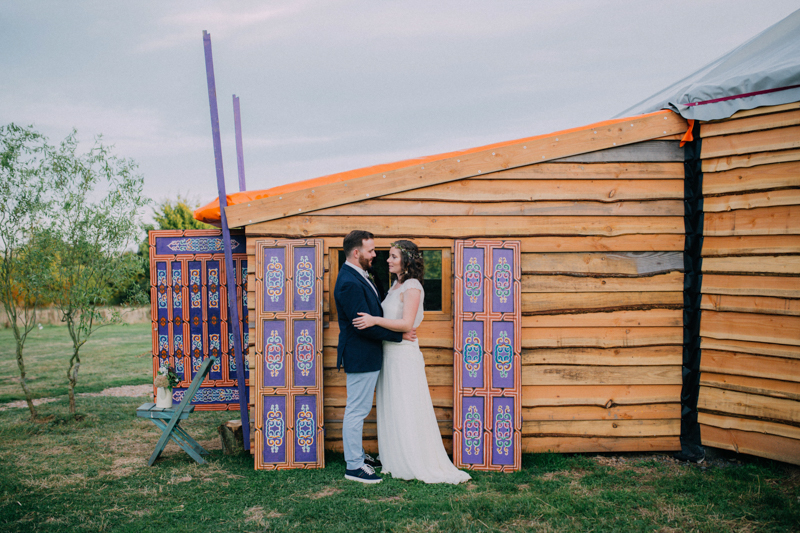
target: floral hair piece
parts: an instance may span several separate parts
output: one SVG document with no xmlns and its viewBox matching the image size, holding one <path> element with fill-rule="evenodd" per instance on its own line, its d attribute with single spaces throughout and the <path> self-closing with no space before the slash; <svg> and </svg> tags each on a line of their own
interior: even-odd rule
<svg viewBox="0 0 800 533">
<path fill-rule="evenodd" d="M 402 247 L 397 241 L 389 244 L 391 248 L 395 248 L 401 251 L 401 252 L 405 257 L 408 260 L 416 259 L 421 257 L 422 253 L 418 251 L 416 253 L 409 249 Z"/>
</svg>

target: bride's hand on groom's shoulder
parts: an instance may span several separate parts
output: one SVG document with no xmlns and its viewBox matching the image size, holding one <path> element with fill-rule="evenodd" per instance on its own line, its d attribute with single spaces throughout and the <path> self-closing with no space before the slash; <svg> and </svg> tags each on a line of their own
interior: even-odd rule
<svg viewBox="0 0 800 533">
<path fill-rule="evenodd" d="M 359 312 L 359 317 L 353 320 L 353 325 L 358 329 L 365 329 L 376 325 L 375 317 L 372 316 L 367 313 Z"/>
</svg>

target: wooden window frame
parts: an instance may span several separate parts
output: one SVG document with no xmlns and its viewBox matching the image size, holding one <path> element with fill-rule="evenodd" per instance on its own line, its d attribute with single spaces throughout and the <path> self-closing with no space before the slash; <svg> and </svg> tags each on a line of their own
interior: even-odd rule
<svg viewBox="0 0 800 533">
<path fill-rule="evenodd" d="M 440 251 L 442 255 L 442 311 L 424 311 L 424 320 L 431 321 L 452 321 L 452 307 L 453 301 L 452 297 L 453 283 L 452 254 L 452 248 L 437 246 L 419 246 L 420 251 Z M 339 272 L 338 253 L 342 250 L 341 246 L 333 246 L 328 249 L 329 270 L 330 278 L 329 286 L 330 310 L 330 321 L 334 322 L 339 320 L 333 295 L 336 280 Z M 388 246 L 376 245 L 376 250 L 388 250 Z"/>
</svg>

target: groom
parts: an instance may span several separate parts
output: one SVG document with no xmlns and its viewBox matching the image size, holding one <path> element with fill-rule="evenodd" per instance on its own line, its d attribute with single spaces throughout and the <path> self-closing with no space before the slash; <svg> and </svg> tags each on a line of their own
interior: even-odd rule
<svg viewBox="0 0 800 533">
<path fill-rule="evenodd" d="M 376 255 L 373 233 L 354 229 L 344 239 L 342 247 L 347 260 L 340 270 L 335 284 L 334 295 L 340 329 L 337 354 L 337 368 L 344 366 L 346 374 L 347 398 L 342 431 L 346 465 L 345 479 L 366 483 L 379 483 L 382 479 L 375 474 L 374 466 L 380 466 L 378 462 L 364 452 L 362 445 L 363 421 L 372 409 L 374 393 L 382 362 L 382 341 L 399 342 L 403 339 L 414 340 L 416 335 L 414 330 L 403 334 L 377 326 L 359 330 L 352 323 L 360 311 L 375 316 L 383 316 L 382 308 L 377 289 L 366 272 Z"/>
</svg>

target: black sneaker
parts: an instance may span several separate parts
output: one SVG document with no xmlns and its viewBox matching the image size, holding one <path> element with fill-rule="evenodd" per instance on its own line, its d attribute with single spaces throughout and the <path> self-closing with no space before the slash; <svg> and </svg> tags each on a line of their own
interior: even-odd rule
<svg viewBox="0 0 800 533">
<path fill-rule="evenodd" d="M 703 463 L 705 458 L 705 451 L 701 450 L 699 454 L 692 454 L 687 452 L 681 451 L 674 454 L 673 457 L 677 460 L 683 462 L 689 462 L 697 464 Z"/>
<path fill-rule="evenodd" d="M 374 469 L 365 463 L 361 468 L 352 470 L 350 469 L 346 469 L 345 478 L 346 479 L 363 483 L 372 484 L 382 482 L 381 478 L 376 475 Z"/>
<path fill-rule="evenodd" d="M 382 464 L 379 457 L 374 458 L 370 455 L 366 453 L 364 455 L 364 463 L 370 466 L 374 469 L 378 468 L 382 468 Z"/>
</svg>

